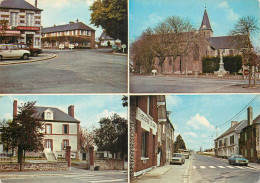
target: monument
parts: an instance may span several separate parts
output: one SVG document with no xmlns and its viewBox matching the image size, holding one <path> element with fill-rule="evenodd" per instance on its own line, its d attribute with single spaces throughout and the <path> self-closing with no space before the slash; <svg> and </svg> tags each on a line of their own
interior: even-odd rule
<svg viewBox="0 0 260 183">
<path fill-rule="evenodd" d="M 229 72 L 225 70 L 224 66 L 223 57 L 223 53 L 220 49 L 220 57 L 219 70 L 218 71 L 214 71 L 214 74 L 218 76 L 216 77 L 223 77 L 225 74 L 229 74 Z"/>
</svg>

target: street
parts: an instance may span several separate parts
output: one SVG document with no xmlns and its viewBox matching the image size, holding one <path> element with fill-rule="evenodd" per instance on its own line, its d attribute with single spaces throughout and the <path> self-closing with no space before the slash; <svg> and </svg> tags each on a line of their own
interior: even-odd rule
<svg viewBox="0 0 260 183">
<path fill-rule="evenodd" d="M 130 92 L 133 93 L 260 93 L 260 87 L 256 88 L 243 88 L 243 85 L 248 84 L 248 80 L 242 80 L 220 79 L 194 78 L 190 77 L 184 78 L 186 77 L 178 77 L 156 76 L 148 76 L 134 75 L 130 75 Z M 259 85 L 259 80 L 258 83 Z"/>
<path fill-rule="evenodd" d="M 117 55 L 111 53 L 111 50 L 103 49 L 98 50 L 44 50 L 44 54 L 49 52 L 57 54 L 57 57 L 52 59 L 39 62 L 4 66 L 0 66 L 0 93 L 8 94 L 11 93 L 123 93 L 127 92 L 127 56 Z"/>
<path fill-rule="evenodd" d="M 31 183 L 39 182 L 46 183 L 44 182 L 53 183 L 103 183 L 114 182 L 127 183 L 127 172 L 119 171 L 90 171 L 84 170 L 76 169 L 71 172 L 70 171 L 56 172 L 25 172 L 23 175 L 19 172 L 14 173 L 13 171 L 9 177 L 7 175 L 11 173 L 6 173 L 5 178 L 1 178 L 3 173 L 0 174 L 0 182 L 3 183 L 20 183 L 22 182 Z"/>
</svg>

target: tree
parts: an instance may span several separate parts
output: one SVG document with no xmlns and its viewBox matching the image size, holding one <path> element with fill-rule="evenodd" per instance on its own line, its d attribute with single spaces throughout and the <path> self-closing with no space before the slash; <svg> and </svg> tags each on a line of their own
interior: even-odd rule
<svg viewBox="0 0 260 183">
<path fill-rule="evenodd" d="M 177 153 L 179 149 L 186 149 L 186 146 L 184 141 L 181 135 L 180 134 L 176 137 L 176 141 L 174 143 L 174 152 L 176 152 Z"/>
<path fill-rule="evenodd" d="M 94 126 L 93 126 L 90 128 L 89 129 L 80 127 L 79 133 L 80 137 L 80 147 L 81 151 L 83 151 L 88 152 L 89 148 L 90 147 L 94 145 Z"/>
<path fill-rule="evenodd" d="M 89 9 L 92 11 L 91 16 L 91 23 L 98 27 L 101 26 L 106 32 L 109 36 L 122 41 L 122 43 L 127 45 L 128 41 L 128 17 L 127 4 L 127 0 L 96 0 Z"/>
<path fill-rule="evenodd" d="M 11 144 L 12 148 L 18 147 L 18 161 L 20 164 L 20 170 L 22 170 L 23 166 L 23 162 L 25 159 L 25 152 L 32 152 L 32 151 L 36 152 L 40 150 L 43 150 L 43 143 L 42 145 L 43 137 L 43 133 L 40 132 L 40 130 L 43 130 L 43 124 L 42 124 L 40 116 L 36 115 L 37 114 L 37 110 L 35 106 L 35 102 L 28 102 L 21 106 L 18 107 L 19 111 L 18 115 L 14 117 L 13 121 L 11 122 L 7 128 L 3 130 L 2 137 L 2 138 L 6 139 Z"/>
<path fill-rule="evenodd" d="M 231 35 L 235 36 L 235 43 L 236 41 L 241 48 L 242 45 L 242 47 L 246 46 L 248 50 L 246 51 L 250 54 L 249 55 L 253 54 L 253 48 L 252 41 L 252 37 L 255 33 L 259 31 L 258 22 L 255 18 L 250 16 L 246 16 L 239 19 L 232 30 L 230 32 Z M 252 56 L 248 56 L 249 74 L 249 88 L 251 85 L 251 77 L 253 72 L 252 71 L 252 66 L 255 66 L 255 72 L 253 73 L 256 73 L 256 65 L 254 65 L 254 61 Z M 241 39 L 241 35 L 246 37 L 246 39 Z M 255 83 L 256 85 L 256 82 Z"/>
<path fill-rule="evenodd" d="M 127 107 L 128 105 L 128 96 L 124 95 L 121 100 L 122 100 L 123 104 L 122 102 L 123 107 Z"/>
<path fill-rule="evenodd" d="M 127 136 L 128 132 L 127 124 L 127 120 L 123 118 L 116 114 L 115 114 L 109 117 L 103 118 L 99 121 L 100 124 L 100 128 L 95 130 L 95 134 L 94 141 L 97 146 L 99 151 L 109 151 L 113 154 L 116 153 L 120 153 L 123 160 L 128 151 L 128 140 Z"/>
</svg>

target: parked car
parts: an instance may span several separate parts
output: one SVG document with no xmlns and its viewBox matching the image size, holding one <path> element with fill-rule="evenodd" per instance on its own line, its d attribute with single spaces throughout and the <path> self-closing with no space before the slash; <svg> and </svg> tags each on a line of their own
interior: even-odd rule
<svg viewBox="0 0 260 183">
<path fill-rule="evenodd" d="M 185 159 L 189 159 L 189 154 L 190 156 L 189 151 L 190 150 L 184 150 L 184 154 L 183 152 Z"/>
<path fill-rule="evenodd" d="M 31 53 L 27 50 L 19 50 L 17 46 L 16 45 L 8 44 L 0 44 L 0 60 L 1 60 L 5 58 L 21 58 L 25 60 L 27 60 L 29 58 L 30 54 Z"/>
<path fill-rule="evenodd" d="M 35 48 L 31 46 L 25 45 L 27 44 L 19 43 L 14 43 L 15 46 L 16 44 L 18 48 L 23 50 L 27 50 L 30 51 L 30 56 L 39 56 L 37 55 L 42 53 L 42 49 L 38 48 Z"/>
<path fill-rule="evenodd" d="M 183 153 L 174 153 L 172 158 L 171 159 L 170 164 L 181 164 L 181 165 L 185 163 L 185 158 Z"/>
<path fill-rule="evenodd" d="M 248 164 L 248 160 L 246 159 L 241 155 L 234 155 L 232 156 L 231 156 L 228 158 L 229 164 L 238 165 L 243 165 L 247 166 Z"/>
</svg>

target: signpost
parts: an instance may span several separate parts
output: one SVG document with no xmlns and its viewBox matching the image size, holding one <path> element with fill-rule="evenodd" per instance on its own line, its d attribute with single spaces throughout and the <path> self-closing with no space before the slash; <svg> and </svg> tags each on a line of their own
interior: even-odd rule
<svg viewBox="0 0 260 183">
<path fill-rule="evenodd" d="M 243 73 L 244 73 L 245 76 L 248 76 L 250 72 L 249 71 L 248 69 L 245 69 Z"/>
<path fill-rule="evenodd" d="M 64 44 L 60 44 L 59 47 L 61 50 L 64 49 Z"/>
<path fill-rule="evenodd" d="M 74 49 L 74 45 L 73 44 L 69 44 L 69 47 L 71 50 Z"/>
<path fill-rule="evenodd" d="M 123 50 L 123 54 L 124 52 L 124 48 L 125 50 L 126 46 L 124 43 L 122 46 Z"/>
</svg>

